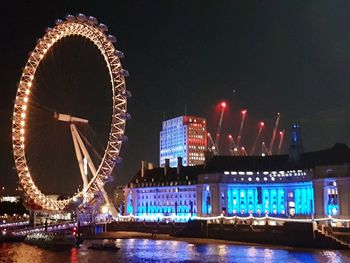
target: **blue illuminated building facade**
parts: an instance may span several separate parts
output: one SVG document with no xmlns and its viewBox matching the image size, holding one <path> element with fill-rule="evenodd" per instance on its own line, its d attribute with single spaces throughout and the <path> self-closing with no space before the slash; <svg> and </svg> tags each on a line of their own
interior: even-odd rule
<svg viewBox="0 0 350 263">
<path fill-rule="evenodd" d="M 173 168 L 165 167 L 138 172 L 125 189 L 127 207 L 126 215 L 131 214 L 141 216 L 146 220 L 160 220 L 165 217 L 178 216 L 173 220 L 186 221 L 192 216 L 203 217 L 210 217 L 220 215 L 233 216 L 231 215 L 244 216 L 252 215 L 256 217 L 268 215 L 277 217 L 296 218 L 320 218 L 329 216 L 350 219 L 350 150 L 345 144 L 337 144 L 333 147 L 328 149 L 314 152 L 302 152 L 300 140 L 293 138 L 289 154 L 272 156 L 214 156 L 206 160 L 205 164 L 193 166 L 183 167 L 180 158 L 178 166 Z"/>
<path fill-rule="evenodd" d="M 135 193 L 136 197 L 135 203 L 136 201 L 135 211 L 133 211 L 133 206 L 130 201 L 128 208 L 129 213 L 134 212 L 135 215 L 144 215 L 146 219 L 151 219 L 156 220 L 164 216 L 169 216 L 173 215 L 181 217 L 196 216 L 197 214 L 196 194 L 196 190 L 195 186 L 173 186 L 171 187 L 148 187 L 140 189 L 137 189 Z M 132 196 L 132 192 L 130 192 L 128 196 Z"/>
<path fill-rule="evenodd" d="M 309 171 L 304 170 L 268 171 L 257 172 L 239 170 L 241 171 L 225 171 L 213 174 L 200 174 L 198 177 L 198 188 L 199 196 L 202 191 L 202 205 L 199 214 L 206 216 L 222 213 L 229 216 L 236 215 L 251 215 L 256 216 L 269 215 L 281 217 L 292 216 L 306 216 L 314 213 L 314 196 L 312 179 Z"/>
<path fill-rule="evenodd" d="M 182 158 L 182 165 L 187 166 L 202 164 L 204 163 L 204 153 L 207 148 L 207 142 L 206 137 L 207 131 L 206 124 L 206 120 L 203 118 L 192 116 L 182 116 L 164 121 L 162 124 L 162 130 L 160 133 L 160 166 L 162 167 L 166 165 L 166 160 L 169 160 L 169 167 L 177 167 L 178 156 Z"/>
<path fill-rule="evenodd" d="M 139 171 L 129 184 L 125 191 L 127 211 L 126 215 L 132 214 L 140 217 L 146 220 L 158 220 L 165 216 L 175 216 L 179 218 L 177 221 L 187 221 L 189 217 L 197 216 L 198 199 L 196 185 L 198 174 L 204 166 L 193 166 L 183 167 L 181 158 L 178 158 L 179 164 L 178 168 L 172 168 L 168 167 L 151 169 L 152 170 Z"/>
<path fill-rule="evenodd" d="M 228 196 L 227 209 L 228 214 L 246 213 L 259 215 L 263 214 L 286 215 L 289 211 L 289 214 L 303 214 L 307 215 L 313 213 L 313 188 L 311 182 L 306 182 L 304 183 L 299 183 L 286 185 L 280 183 L 261 185 L 229 185 L 227 193 Z M 291 209 L 295 209 L 292 213 Z"/>
</svg>

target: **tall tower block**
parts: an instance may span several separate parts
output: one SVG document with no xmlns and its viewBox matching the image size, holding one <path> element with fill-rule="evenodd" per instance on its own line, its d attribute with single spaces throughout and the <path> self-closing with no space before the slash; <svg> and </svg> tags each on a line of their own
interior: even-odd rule
<svg viewBox="0 0 350 263">
<path fill-rule="evenodd" d="M 162 130 L 160 133 L 160 154 L 159 158 L 160 162 L 160 166 L 164 166 L 166 158 L 170 160 L 170 167 L 177 167 L 178 157 L 182 157 L 182 165 L 189 166 L 203 164 L 205 159 L 204 153 L 207 148 L 207 124 L 206 119 L 194 116 L 181 116 L 179 117 L 167 120 L 162 123 Z"/>
</svg>

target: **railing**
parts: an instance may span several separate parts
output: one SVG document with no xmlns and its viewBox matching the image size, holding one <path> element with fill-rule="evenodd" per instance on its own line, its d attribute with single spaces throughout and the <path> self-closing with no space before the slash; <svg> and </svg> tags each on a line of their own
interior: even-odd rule
<svg viewBox="0 0 350 263">
<path fill-rule="evenodd" d="M 350 246 L 350 245 L 348 241 L 341 238 L 340 238 L 333 233 L 332 228 L 325 225 L 319 225 L 321 226 L 315 225 L 313 229 L 315 231 L 316 231 L 326 237 L 330 238 L 335 241 L 339 244 L 348 248 L 349 250 Z"/>
<path fill-rule="evenodd" d="M 16 227 L 21 226 L 29 225 L 29 221 L 17 221 L 19 222 L 14 222 L 4 223 L 0 224 L 0 228 Z"/>
<path fill-rule="evenodd" d="M 177 221 L 194 220 L 205 220 L 207 221 L 222 220 L 222 219 L 230 221 L 232 220 L 237 221 L 254 220 L 259 221 L 266 220 L 284 222 L 302 222 L 306 223 L 319 222 L 330 221 L 328 222 L 336 223 L 340 222 L 345 223 L 350 222 L 350 219 L 339 219 L 330 217 L 318 218 L 304 218 L 306 219 L 296 218 L 274 217 L 266 215 L 261 217 L 255 217 L 251 215 L 244 217 L 235 215 L 230 217 L 228 216 L 224 216 L 223 214 L 215 216 L 211 216 L 203 217 L 199 216 L 183 215 L 179 216 L 174 214 L 165 216 L 161 214 L 149 215 L 135 215 L 131 214 L 126 216 L 119 215 L 116 219 L 127 220 L 142 220 L 153 221 L 160 220 L 158 221 L 165 220 Z"/>
</svg>

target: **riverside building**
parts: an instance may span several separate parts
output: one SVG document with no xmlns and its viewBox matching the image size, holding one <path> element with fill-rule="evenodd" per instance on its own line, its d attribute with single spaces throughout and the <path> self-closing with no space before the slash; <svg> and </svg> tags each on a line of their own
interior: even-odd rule
<svg viewBox="0 0 350 263">
<path fill-rule="evenodd" d="M 177 221 L 187 221 L 190 217 L 239 216 L 246 217 L 251 215 L 255 217 L 267 216 L 287 218 L 322 218 L 330 216 L 341 219 L 350 218 L 350 149 L 344 144 L 336 144 L 331 148 L 319 151 L 309 152 L 304 152 L 298 134 L 293 132 L 292 141 L 287 155 L 256 156 L 214 156 L 206 160 L 204 164 L 184 167 L 181 157 L 177 158 L 177 167 L 171 167 L 167 161 L 164 167 L 152 169 L 142 169 L 132 179 L 125 189 L 125 203 L 126 207 L 124 215 L 134 215 L 137 219 L 148 220 L 161 220 L 165 218 Z M 295 126 L 294 131 L 299 130 Z"/>
</svg>

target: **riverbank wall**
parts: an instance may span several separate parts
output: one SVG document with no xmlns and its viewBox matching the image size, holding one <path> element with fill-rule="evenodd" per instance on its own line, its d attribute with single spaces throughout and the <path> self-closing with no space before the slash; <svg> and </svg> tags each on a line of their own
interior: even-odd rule
<svg viewBox="0 0 350 263">
<path fill-rule="evenodd" d="M 350 233 L 350 232 L 344 229 L 340 231 L 339 229 L 331 233 L 325 231 L 315 230 L 311 223 L 286 222 L 285 224 L 276 226 L 264 225 L 234 224 L 209 224 L 205 221 L 194 220 L 187 223 L 144 222 L 116 222 L 106 225 L 106 230 L 114 232 L 119 231 L 123 231 L 149 233 L 150 235 L 165 234 L 176 237 L 197 238 L 204 238 L 249 243 L 295 247 L 310 248 L 341 249 L 350 249 L 348 243 L 349 235 L 344 235 L 341 239 L 333 233 Z"/>
</svg>

